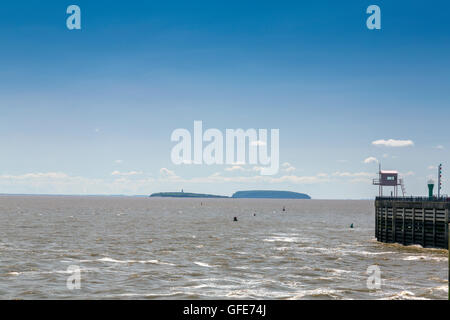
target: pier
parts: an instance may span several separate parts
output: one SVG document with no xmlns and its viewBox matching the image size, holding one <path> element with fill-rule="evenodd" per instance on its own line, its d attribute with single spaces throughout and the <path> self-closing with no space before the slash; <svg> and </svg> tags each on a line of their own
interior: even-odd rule
<svg viewBox="0 0 450 320">
<path fill-rule="evenodd" d="M 448 231 L 449 227 L 449 220 L 450 198 L 446 197 L 381 197 L 376 197 L 375 204 L 375 236 L 378 241 L 388 243 L 399 243 L 405 245 L 413 245 L 417 244 L 423 247 L 441 248 L 448 249 L 449 245 Z"/>
</svg>

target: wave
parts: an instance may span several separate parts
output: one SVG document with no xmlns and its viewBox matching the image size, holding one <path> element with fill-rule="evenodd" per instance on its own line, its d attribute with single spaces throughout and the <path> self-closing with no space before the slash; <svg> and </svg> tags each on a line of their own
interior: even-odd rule
<svg viewBox="0 0 450 320">
<path fill-rule="evenodd" d="M 126 264 L 131 264 L 135 263 L 144 264 L 150 263 L 148 264 L 157 264 L 166 265 L 175 266 L 175 264 L 164 262 L 157 260 L 117 260 L 112 258 L 106 257 L 103 258 L 95 260 L 81 260 L 84 262 L 96 261 L 105 262 L 117 263 Z"/>
<path fill-rule="evenodd" d="M 408 256 L 402 259 L 405 261 L 439 261 L 439 262 L 448 260 L 448 257 L 441 257 L 427 256 L 422 255 L 418 256 Z"/>
<path fill-rule="evenodd" d="M 206 263 L 200 262 L 195 262 L 193 263 L 199 266 L 211 268 L 215 267 L 217 266 L 210 265 Z"/>
<path fill-rule="evenodd" d="M 407 291 L 402 291 L 400 292 L 388 297 L 381 298 L 381 300 L 429 300 L 428 298 L 422 297 L 417 297 L 413 292 Z"/>
<path fill-rule="evenodd" d="M 326 288 L 318 288 L 316 289 L 309 290 L 305 290 L 295 293 L 295 295 L 289 300 L 294 300 L 299 299 L 310 296 L 313 297 L 326 297 L 330 298 L 337 299 L 341 297 L 342 290 L 338 290 Z"/>
<path fill-rule="evenodd" d="M 268 242 L 298 242 L 299 238 L 297 237 L 289 237 L 285 236 L 283 237 L 279 236 L 275 236 L 270 238 L 264 239 L 263 240 L 263 241 Z"/>
</svg>

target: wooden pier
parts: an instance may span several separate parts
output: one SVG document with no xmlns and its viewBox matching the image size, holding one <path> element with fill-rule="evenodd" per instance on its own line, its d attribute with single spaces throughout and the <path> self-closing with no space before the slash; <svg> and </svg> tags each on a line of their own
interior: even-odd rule
<svg viewBox="0 0 450 320">
<path fill-rule="evenodd" d="M 449 245 L 448 231 L 449 227 L 449 220 L 450 198 L 423 198 L 377 197 L 375 201 L 375 235 L 377 240 L 381 242 L 392 243 L 399 243 L 405 245 L 419 244 L 423 247 L 442 248 L 448 249 Z"/>
</svg>

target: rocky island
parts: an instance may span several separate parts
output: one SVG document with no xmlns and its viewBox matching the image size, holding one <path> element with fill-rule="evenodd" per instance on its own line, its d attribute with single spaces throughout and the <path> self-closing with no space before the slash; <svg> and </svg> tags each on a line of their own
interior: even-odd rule
<svg viewBox="0 0 450 320">
<path fill-rule="evenodd" d="M 261 199 L 265 198 L 272 199 L 312 199 L 309 195 L 303 193 L 299 193 L 290 191 L 266 190 L 251 190 L 247 191 L 240 191 L 236 192 L 230 197 L 221 195 L 205 194 L 197 193 L 175 192 L 164 192 L 154 193 L 149 196 L 151 197 L 165 197 L 188 198 L 257 198 Z"/>
<path fill-rule="evenodd" d="M 261 198 L 282 199 L 311 199 L 311 197 L 307 194 L 288 191 L 268 190 L 252 190 L 250 191 L 239 191 L 233 194 L 231 198 Z"/>
</svg>

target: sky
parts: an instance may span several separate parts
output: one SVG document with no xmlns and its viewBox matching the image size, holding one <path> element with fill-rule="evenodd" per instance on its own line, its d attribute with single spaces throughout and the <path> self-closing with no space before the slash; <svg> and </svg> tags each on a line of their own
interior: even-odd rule
<svg viewBox="0 0 450 320">
<path fill-rule="evenodd" d="M 183 191 L 230 195 L 237 190 L 272 189 L 303 192 L 320 199 L 358 199 L 375 197 L 378 189 L 371 185 L 380 161 L 384 169 L 398 170 L 404 178 L 408 195 L 426 195 L 427 180 L 436 177 L 439 163 L 443 164 L 443 193 L 450 193 L 447 183 L 450 164 L 450 3 L 446 1 L 322 1 L 30 1 L 2 2 L 0 13 L 0 193 L 61 194 L 111 194 L 144 195 L 162 191 Z M 192 132 L 195 120 L 203 121 L 204 129 L 279 129 L 280 169 L 275 176 L 261 176 L 252 165 L 175 165 L 171 160 L 171 151 L 175 144 L 170 138 L 176 128 L 185 128 Z M 68 30 L 66 8 L 74 3 L 81 8 L 81 30 Z M 368 30 L 366 8 L 373 3 L 381 8 L 381 30 Z"/>
</svg>

